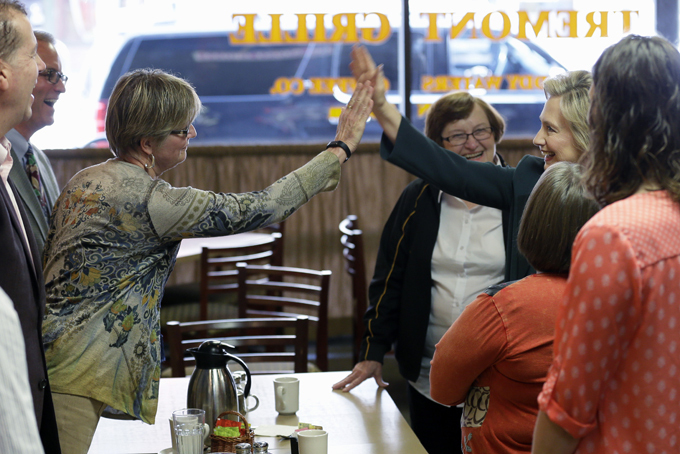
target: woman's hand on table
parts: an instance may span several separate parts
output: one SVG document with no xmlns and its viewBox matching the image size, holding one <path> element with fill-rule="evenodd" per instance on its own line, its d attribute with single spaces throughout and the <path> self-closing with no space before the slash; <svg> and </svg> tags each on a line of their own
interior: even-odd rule
<svg viewBox="0 0 680 454">
<path fill-rule="evenodd" d="M 353 154 L 355 152 L 363 134 L 367 120 L 370 115 L 373 104 L 372 98 L 373 88 L 370 82 L 366 82 L 357 84 L 355 91 L 347 105 L 343 110 L 340 116 L 335 138 L 334 140 L 344 142 Z M 338 147 L 332 147 L 328 149 L 337 155 L 341 163 L 345 161 L 348 157 L 343 149 Z"/>
<path fill-rule="evenodd" d="M 344 379 L 336 383 L 331 387 L 335 390 L 342 389 L 344 393 L 349 391 L 357 386 L 367 379 L 373 377 L 379 387 L 387 387 L 389 384 L 382 379 L 382 364 L 377 361 L 361 361 L 355 365 L 351 373 Z"/>
</svg>

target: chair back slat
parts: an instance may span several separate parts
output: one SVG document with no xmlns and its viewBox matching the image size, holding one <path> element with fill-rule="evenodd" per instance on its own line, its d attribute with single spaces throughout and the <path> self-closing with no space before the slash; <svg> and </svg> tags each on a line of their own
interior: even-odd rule
<svg viewBox="0 0 680 454">
<path fill-rule="evenodd" d="M 237 261 L 250 262 L 263 259 L 268 259 L 274 255 L 274 251 L 270 250 L 254 253 L 248 253 L 245 251 L 241 250 L 237 256 L 228 256 L 212 257 L 210 255 L 230 253 L 234 252 L 233 248 L 226 248 L 217 249 L 205 247 L 203 249 L 208 250 L 209 254 L 207 261 L 208 264 L 213 265 L 218 265 L 234 263 L 234 264 L 239 262 Z M 261 245 L 255 247 L 260 248 L 268 245 Z"/>
<path fill-rule="evenodd" d="M 236 264 L 240 262 L 262 264 L 282 264 L 283 238 L 280 232 L 270 233 L 270 238 L 261 244 L 228 248 L 212 248 L 204 247 L 201 252 L 199 286 L 200 290 L 199 301 L 199 319 L 208 321 L 209 296 L 222 293 L 235 293 L 237 286 L 237 277 Z"/>
<path fill-rule="evenodd" d="M 258 280 L 248 280 L 247 283 L 250 288 L 254 290 L 258 289 L 267 290 L 278 290 L 283 289 L 303 293 L 317 294 L 322 291 L 321 285 L 314 285 L 299 283 L 278 281 Z M 273 274 L 270 276 L 282 277 L 282 275 Z M 304 275 L 299 277 L 305 277 Z"/>
<path fill-rule="evenodd" d="M 215 320 L 211 321 L 185 322 L 172 321 L 167 323 L 167 333 L 172 377 L 182 377 L 186 375 L 186 368 L 195 364 L 195 359 L 187 353 L 187 349 L 200 346 L 205 340 L 218 340 L 236 347 L 234 354 L 246 362 L 263 363 L 276 363 L 272 369 L 259 368 L 251 373 L 292 373 L 307 372 L 309 318 L 305 316 L 296 317 L 248 318 Z M 270 346 L 281 347 L 288 347 L 288 351 L 270 352 L 263 349 Z M 279 335 L 262 334 L 263 330 L 283 330 L 288 333 Z M 281 369 L 281 362 L 293 363 L 290 369 Z M 258 347 L 255 351 L 250 347 Z"/>
<path fill-rule="evenodd" d="M 236 265 L 238 272 L 238 293 L 239 317 L 267 317 L 305 315 L 316 325 L 316 365 L 323 371 L 328 371 L 328 304 L 331 272 L 327 270 L 316 270 L 288 267 L 280 267 L 268 265 L 254 265 L 242 263 Z"/>
<path fill-rule="evenodd" d="M 258 294 L 256 295 L 249 295 L 247 298 L 247 303 L 249 307 L 256 306 L 281 306 L 301 308 L 308 308 L 317 311 L 321 304 L 318 299 L 316 300 L 288 297 L 273 295 L 264 295 Z"/>
</svg>

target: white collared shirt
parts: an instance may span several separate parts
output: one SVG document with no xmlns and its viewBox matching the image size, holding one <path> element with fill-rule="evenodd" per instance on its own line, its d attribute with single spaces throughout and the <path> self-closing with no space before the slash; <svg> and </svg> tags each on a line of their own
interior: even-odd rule
<svg viewBox="0 0 680 454">
<path fill-rule="evenodd" d="M 505 250 L 501 210 L 480 205 L 468 210 L 463 200 L 441 192 L 440 197 L 441 203 L 440 224 L 431 264 L 431 273 L 433 281 L 430 318 L 420 376 L 417 381 L 410 383 L 420 392 L 429 398 L 429 381 L 430 362 L 434 354 L 436 344 L 468 304 L 487 288 L 504 280 L 505 268 Z"/>
<path fill-rule="evenodd" d="M 30 249 L 30 244 L 27 236 L 26 229 L 23 222 L 15 196 L 8 182 L 8 177 L 13 164 L 13 160 L 10 152 L 11 148 L 11 144 L 6 137 L 3 136 L 0 140 L 0 178 L 6 189 L 12 202 L 13 207 L 23 231 L 24 238 L 29 249 Z M 32 260 L 32 256 L 29 256 Z"/>
</svg>

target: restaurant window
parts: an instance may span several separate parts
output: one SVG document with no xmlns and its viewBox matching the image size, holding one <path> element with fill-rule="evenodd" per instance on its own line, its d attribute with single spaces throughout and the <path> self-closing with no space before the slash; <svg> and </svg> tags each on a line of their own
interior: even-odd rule
<svg viewBox="0 0 680 454">
<path fill-rule="evenodd" d="M 351 94 L 354 85 L 348 67 L 351 47 L 357 42 L 366 45 L 383 68 L 390 84 L 388 100 L 399 104 L 399 1 L 389 5 L 370 0 L 343 5 L 342 11 L 316 5 L 312 11 L 306 1 L 244 3 L 190 0 L 105 2 L 101 0 L 82 2 L 58 1 L 32 0 L 28 8 L 34 28 L 52 32 L 60 42 L 64 71 L 71 79 L 56 108 L 56 125 L 39 131 L 33 138 L 43 148 L 75 147 L 98 143 L 104 145 L 103 120 L 107 99 L 118 77 L 130 70 L 143 67 L 161 68 L 191 81 L 206 107 L 195 123 L 199 133 L 194 144 L 321 143 L 333 134 L 342 108 Z M 449 3 L 423 0 L 411 3 L 411 121 L 422 130 L 427 107 L 442 94 L 455 89 L 469 90 L 493 104 L 508 121 L 506 137 L 532 138 L 538 127 L 538 117 L 545 99 L 541 87 L 545 78 L 570 69 L 589 69 L 599 53 L 627 33 L 654 34 L 654 0 L 610 2 L 600 1 L 513 2 L 502 0 L 469 4 L 470 11 L 451 12 Z M 364 140 L 379 141 L 381 130 L 375 121 L 368 123 Z M 241 38 L 249 25 L 258 40 L 250 43 Z M 286 34 L 300 39 L 285 41 Z"/>
</svg>

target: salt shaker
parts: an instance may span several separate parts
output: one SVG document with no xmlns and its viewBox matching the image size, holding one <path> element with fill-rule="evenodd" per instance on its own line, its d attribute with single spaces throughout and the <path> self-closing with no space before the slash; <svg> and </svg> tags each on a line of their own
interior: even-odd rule
<svg viewBox="0 0 680 454">
<path fill-rule="evenodd" d="M 232 372 L 232 376 L 234 380 L 238 390 L 239 388 L 242 392 L 245 388 L 246 375 L 244 371 L 237 371 L 239 370 Z"/>
<path fill-rule="evenodd" d="M 240 443 L 236 445 L 235 446 L 235 454 L 251 454 L 251 445 L 248 443 Z"/>
<path fill-rule="evenodd" d="M 253 444 L 253 454 L 267 454 L 269 453 L 268 448 L 268 443 L 263 441 L 258 441 Z"/>
</svg>

